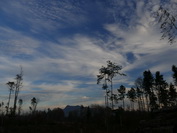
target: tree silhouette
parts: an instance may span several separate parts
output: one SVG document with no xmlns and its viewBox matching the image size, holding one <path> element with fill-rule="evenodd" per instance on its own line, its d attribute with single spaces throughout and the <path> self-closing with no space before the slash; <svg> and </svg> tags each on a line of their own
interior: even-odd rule
<svg viewBox="0 0 177 133">
<path fill-rule="evenodd" d="M 173 84 L 171 83 L 170 82 L 169 93 L 168 91 L 170 105 L 173 106 L 177 104 L 177 93 L 175 88 Z"/>
<path fill-rule="evenodd" d="M 22 87 L 23 73 L 22 67 L 21 66 L 20 74 L 17 74 L 15 80 L 16 80 L 15 85 L 15 93 L 14 102 L 13 115 L 17 114 L 16 113 L 16 107 L 18 106 L 16 106 L 19 92 Z"/>
<path fill-rule="evenodd" d="M 108 75 L 108 81 L 110 82 L 111 90 L 111 97 L 110 97 L 112 104 L 111 102 L 112 108 L 111 106 L 112 110 L 114 108 L 113 101 L 113 78 L 117 75 L 125 76 L 125 74 L 124 73 L 120 73 L 120 71 L 122 68 L 122 66 L 117 65 L 117 64 L 110 61 L 107 61 L 107 65 Z"/>
<path fill-rule="evenodd" d="M 131 106 L 134 111 L 134 103 L 136 100 L 136 92 L 134 88 L 132 87 L 127 93 L 127 98 L 131 99 L 130 100 Z"/>
<path fill-rule="evenodd" d="M 107 82 L 108 78 L 108 71 L 106 67 L 102 66 L 99 70 L 99 75 L 97 75 L 97 83 L 98 85 L 103 78 L 104 80 L 104 82 L 102 86 L 103 90 L 105 90 L 105 106 L 108 107 L 108 99 L 110 91 L 109 89 L 108 91 L 108 86 Z"/>
<path fill-rule="evenodd" d="M 0 109 L 1 115 L 4 115 L 4 102 L 1 102 L 0 105 Z"/>
<path fill-rule="evenodd" d="M 137 96 L 139 103 L 140 104 L 139 107 L 140 110 L 145 110 L 145 105 L 144 96 L 144 92 L 145 94 L 143 87 L 143 79 L 140 77 L 139 77 L 135 80 L 135 84 L 134 82 L 136 88 Z"/>
<path fill-rule="evenodd" d="M 138 106 L 139 110 L 143 110 L 142 99 L 142 93 L 143 93 L 138 86 L 137 88 L 136 86 L 136 93 L 138 104 Z"/>
<path fill-rule="evenodd" d="M 33 115 L 35 113 L 37 106 L 37 105 L 39 101 L 40 100 L 37 100 L 34 96 L 31 100 L 31 106 L 29 107 Z"/>
<path fill-rule="evenodd" d="M 126 90 L 125 86 L 121 85 L 119 89 L 117 89 L 118 92 L 119 100 L 122 100 L 123 104 L 121 105 L 123 105 L 123 109 L 125 109 L 125 103 L 124 102 Z"/>
<path fill-rule="evenodd" d="M 8 84 L 9 90 L 9 96 L 6 110 L 6 114 L 8 114 L 9 110 L 10 102 L 11 98 L 11 94 L 13 90 L 14 92 L 15 83 L 13 82 L 8 81 L 10 82 L 6 83 L 7 86 Z"/>
<path fill-rule="evenodd" d="M 177 67 L 174 65 L 172 66 L 172 71 L 173 71 L 172 77 L 173 77 L 173 80 L 174 80 L 174 84 L 177 85 Z M 176 102 L 177 102 L 177 99 L 176 99 Z M 177 96 L 176 97 L 177 98 Z M 177 103 L 176 103 L 177 104 Z"/>
<path fill-rule="evenodd" d="M 60 108 L 55 108 L 52 110 L 48 109 L 48 118 L 52 120 L 60 121 L 64 119 L 64 111 Z"/>
<path fill-rule="evenodd" d="M 159 99 L 161 104 L 162 104 L 162 107 L 167 107 L 168 105 L 168 101 L 169 97 L 168 94 L 168 90 L 166 88 L 160 87 L 160 95 Z"/>
<path fill-rule="evenodd" d="M 143 81 L 143 86 L 145 93 L 146 102 L 147 106 L 147 109 L 149 112 L 150 102 L 151 104 L 155 102 L 153 101 L 149 101 L 151 100 L 155 100 L 155 98 L 153 98 L 154 94 L 152 93 L 154 93 L 153 88 L 154 79 L 152 73 L 151 74 L 150 70 L 146 71 L 144 71 L 143 76 L 144 76 Z"/>
<path fill-rule="evenodd" d="M 24 100 L 20 99 L 18 101 L 19 106 L 18 107 L 18 115 L 22 114 L 21 113 L 23 101 Z"/>
<path fill-rule="evenodd" d="M 152 112 L 154 110 L 157 109 L 158 109 L 158 105 L 156 101 L 157 101 L 157 98 L 153 91 L 151 92 L 150 92 L 149 96 L 150 102 L 149 104 Z"/>
<path fill-rule="evenodd" d="M 122 66 L 117 65 L 117 64 L 110 61 L 107 61 L 107 67 L 102 66 L 102 67 L 99 71 L 100 75 L 97 75 L 97 84 L 99 84 L 102 79 L 105 78 L 105 80 L 109 82 L 110 84 L 110 89 L 111 87 L 110 93 L 111 93 L 110 95 L 111 105 L 112 110 L 114 106 L 113 102 L 114 98 L 113 91 L 113 78 L 117 75 L 125 76 L 125 75 L 124 73 L 120 73 L 120 71 L 122 68 Z M 106 92 L 107 94 L 107 91 Z"/>
<path fill-rule="evenodd" d="M 165 100 L 160 99 L 165 97 L 160 95 L 164 95 L 165 94 L 164 91 L 164 89 L 165 91 L 168 85 L 167 83 L 163 78 L 163 74 L 162 76 L 158 70 L 155 75 L 155 85 L 156 93 L 158 98 L 159 104 L 159 106 L 160 108 L 162 103 L 161 102 Z"/>
<path fill-rule="evenodd" d="M 160 23 L 161 34 L 162 33 L 161 39 L 167 38 L 170 44 L 174 43 L 175 42 L 175 38 L 177 31 L 176 20 L 174 16 L 166 9 L 164 9 L 161 5 L 158 10 L 156 10 L 158 11 L 154 13 L 155 17 L 158 21 L 158 23 Z"/>
<path fill-rule="evenodd" d="M 177 85 L 177 68 L 174 64 L 172 67 L 173 75 L 172 74 L 174 81 L 175 85 Z"/>
</svg>

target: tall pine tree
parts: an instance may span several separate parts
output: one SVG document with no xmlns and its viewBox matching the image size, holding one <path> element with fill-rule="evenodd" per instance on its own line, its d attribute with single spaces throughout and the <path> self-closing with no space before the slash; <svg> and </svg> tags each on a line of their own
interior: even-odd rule
<svg viewBox="0 0 177 133">
<path fill-rule="evenodd" d="M 150 70 L 146 71 L 144 71 L 143 76 L 144 76 L 143 81 L 143 87 L 145 92 L 146 100 L 147 109 L 149 112 L 151 106 L 151 109 L 156 108 L 156 103 L 155 105 L 156 101 L 157 98 L 154 97 L 156 97 L 154 93 L 153 87 L 154 83 L 154 78 Z"/>
</svg>

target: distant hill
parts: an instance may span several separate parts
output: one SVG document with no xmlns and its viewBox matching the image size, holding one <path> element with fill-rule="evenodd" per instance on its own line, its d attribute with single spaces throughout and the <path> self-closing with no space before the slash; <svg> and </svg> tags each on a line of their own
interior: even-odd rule
<svg viewBox="0 0 177 133">
<path fill-rule="evenodd" d="M 69 116 L 69 112 L 74 111 L 80 111 L 81 107 L 82 106 L 76 105 L 78 106 L 73 106 L 67 105 L 63 110 L 66 118 L 67 117 Z"/>
</svg>

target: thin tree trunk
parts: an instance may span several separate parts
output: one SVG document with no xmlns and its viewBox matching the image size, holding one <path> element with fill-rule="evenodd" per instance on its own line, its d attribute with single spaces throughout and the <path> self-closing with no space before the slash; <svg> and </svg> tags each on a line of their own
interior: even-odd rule
<svg viewBox="0 0 177 133">
<path fill-rule="evenodd" d="M 125 109 L 124 98 L 123 100 L 123 109 Z"/>
<path fill-rule="evenodd" d="M 10 90 L 8 102 L 7 110 L 6 114 L 8 114 L 10 102 L 11 96 L 11 87 Z"/>
<path fill-rule="evenodd" d="M 140 111 L 144 110 L 143 109 L 142 100 L 140 95 Z"/>
<path fill-rule="evenodd" d="M 149 105 L 148 96 L 146 94 L 146 102 L 147 110 L 149 113 Z"/>
<path fill-rule="evenodd" d="M 142 107 L 144 111 L 145 109 L 145 103 L 144 98 L 144 94 L 142 94 Z"/>
<path fill-rule="evenodd" d="M 138 106 L 139 110 L 141 110 L 140 105 L 140 98 L 138 96 Z"/>
<path fill-rule="evenodd" d="M 17 114 L 16 113 L 16 107 L 18 95 L 20 86 L 20 81 L 17 79 L 16 87 L 15 92 L 14 105 L 14 106 L 13 110 L 14 108 L 13 112 L 14 114 L 13 115 Z"/>
<path fill-rule="evenodd" d="M 111 105 L 112 109 L 114 109 L 113 100 L 113 84 L 112 86 L 113 82 L 112 84 L 112 78 L 111 80 Z"/>
<path fill-rule="evenodd" d="M 107 107 L 107 105 L 106 102 L 107 104 L 106 99 L 107 99 L 105 94 L 105 107 Z"/>
<path fill-rule="evenodd" d="M 106 107 L 108 107 L 108 89 L 106 87 L 106 91 L 105 102 Z M 105 84 L 107 87 L 106 77 L 105 75 Z"/>
<path fill-rule="evenodd" d="M 15 90 L 14 105 L 13 110 L 13 115 L 15 115 L 16 111 L 16 107 L 17 95 L 17 86 Z"/>
</svg>

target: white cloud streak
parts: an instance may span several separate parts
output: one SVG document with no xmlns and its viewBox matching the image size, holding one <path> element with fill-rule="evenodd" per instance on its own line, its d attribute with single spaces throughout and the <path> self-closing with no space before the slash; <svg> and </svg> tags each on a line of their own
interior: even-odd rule
<svg viewBox="0 0 177 133">
<path fill-rule="evenodd" d="M 104 101 L 99 99 L 104 98 L 104 92 L 95 90 L 95 95 L 92 96 L 93 92 L 92 88 L 96 82 L 96 76 L 100 67 L 106 65 L 106 61 L 110 60 L 123 66 L 123 70 L 127 75 L 127 77 L 119 77 L 115 79 L 115 83 L 120 84 L 127 84 L 131 86 L 136 78 L 135 76 L 141 75 L 143 70 L 148 69 L 152 70 L 153 72 L 158 71 L 169 72 L 172 64 L 177 64 L 176 57 L 177 50 L 177 45 L 175 44 L 169 46 L 165 40 L 160 40 L 160 34 L 157 27 L 150 24 L 153 20 L 150 16 L 149 7 L 152 5 L 159 5 L 158 1 L 154 2 L 152 1 L 148 4 L 142 2 L 136 2 L 136 9 L 134 9 L 134 3 L 132 2 L 123 1 L 119 2 L 115 0 L 113 1 L 119 6 L 128 6 L 131 10 L 124 9 L 120 14 L 117 13 L 116 8 L 106 8 L 106 11 L 114 17 L 114 23 L 107 23 L 101 24 L 102 28 L 108 32 L 101 39 L 97 36 L 88 35 L 79 33 L 75 33 L 67 37 L 56 37 L 56 42 L 49 40 L 42 40 L 11 28 L 4 27 L 0 27 L 0 40 L 1 54 L 0 71 L 2 72 L 1 83 L 1 89 L 5 90 L 4 84 L 13 78 L 8 78 L 18 74 L 19 66 L 22 65 L 24 72 L 24 88 L 20 96 L 28 101 L 29 101 L 32 95 L 40 98 L 42 106 L 48 102 L 50 106 L 63 105 L 71 103 L 76 104 L 103 103 Z M 8 6 L 13 9 L 8 11 L 6 7 L 1 6 L 4 12 L 10 15 L 14 14 L 19 23 L 23 21 L 29 25 L 29 29 L 34 33 L 39 33 L 42 31 L 51 31 L 60 29 L 63 26 L 84 24 L 88 22 L 87 13 L 82 8 L 77 5 L 73 6 L 71 2 L 67 1 L 63 1 L 60 3 L 56 2 L 58 1 L 41 4 L 33 0 L 29 2 L 16 1 L 11 3 L 7 2 Z M 125 18 L 128 24 L 127 28 L 119 19 L 120 16 Z M 131 53 L 134 57 L 133 61 L 127 57 L 127 53 Z M 134 15 L 127 16 L 131 11 L 135 13 Z M 86 81 L 81 78 L 89 78 L 89 81 Z M 141 71 L 136 70 L 141 68 Z M 87 85 L 86 88 L 82 86 Z M 137 74 L 131 74 L 132 72 Z"/>
</svg>

